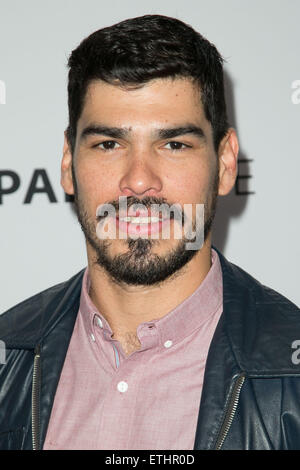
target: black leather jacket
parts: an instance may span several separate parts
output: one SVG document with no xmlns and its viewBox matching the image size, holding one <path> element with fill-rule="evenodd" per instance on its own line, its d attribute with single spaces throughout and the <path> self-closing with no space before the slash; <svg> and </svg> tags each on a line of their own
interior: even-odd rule
<svg viewBox="0 0 300 470">
<path fill-rule="evenodd" d="M 208 354 L 195 441 L 195 449 L 300 449 L 300 369 L 295 342 L 300 339 L 300 311 L 295 305 L 276 292 L 262 285 L 238 267 L 230 263 L 218 252 L 222 266 L 224 293 L 224 310 L 216 329 Z M 0 449 L 42 449 L 58 382 L 78 311 L 83 270 L 68 281 L 53 287 L 23 302 L 0 316 L 0 339 L 6 343 L 6 363 L 0 366 Z"/>
</svg>

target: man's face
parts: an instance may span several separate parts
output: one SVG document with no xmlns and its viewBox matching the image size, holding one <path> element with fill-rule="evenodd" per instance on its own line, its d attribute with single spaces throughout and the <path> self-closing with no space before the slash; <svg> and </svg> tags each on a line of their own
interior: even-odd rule
<svg viewBox="0 0 300 470">
<path fill-rule="evenodd" d="M 213 144 L 212 127 L 205 117 L 198 89 L 188 79 L 156 79 L 138 89 L 124 89 L 96 80 L 89 85 L 83 110 L 77 126 L 77 136 L 72 165 L 73 188 L 78 217 L 85 235 L 88 247 L 96 263 L 102 267 L 115 282 L 136 285 L 152 285 L 178 274 L 179 270 L 198 254 L 198 250 L 187 250 L 185 234 L 179 239 L 174 238 L 175 220 L 170 221 L 170 236 L 167 240 L 160 236 L 132 237 L 128 231 L 125 238 L 118 238 L 119 228 L 115 239 L 105 240 L 98 238 L 96 230 L 99 219 L 96 215 L 97 208 L 103 204 L 112 204 L 119 215 L 119 196 L 127 196 L 128 209 L 138 202 L 150 209 L 155 204 L 179 205 L 183 209 L 188 203 L 194 207 L 192 221 L 194 230 L 203 230 L 196 223 L 196 204 L 205 204 L 205 238 L 210 228 L 214 214 L 218 188 L 218 160 Z"/>
</svg>

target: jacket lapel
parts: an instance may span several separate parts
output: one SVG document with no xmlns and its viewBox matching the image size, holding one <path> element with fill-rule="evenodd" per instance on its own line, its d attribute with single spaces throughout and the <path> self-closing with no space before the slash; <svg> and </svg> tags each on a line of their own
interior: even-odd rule
<svg viewBox="0 0 300 470">
<path fill-rule="evenodd" d="M 210 348 L 207 360 L 205 372 L 196 432 L 194 449 L 209 450 L 214 449 L 224 419 L 226 407 L 232 388 L 236 378 L 241 372 L 235 361 L 230 348 L 228 344 L 228 340 L 225 328 L 224 314 L 222 314 L 215 332 Z"/>
<path fill-rule="evenodd" d="M 246 294 L 247 290 L 239 284 L 239 280 L 232 275 L 231 266 L 217 249 L 222 268 L 223 282 L 223 311 L 213 337 L 209 350 L 206 365 L 195 439 L 194 449 L 214 449 L 225 417 L 226 407 L 236 379 L 243 371 L 238 359 L 234 353 L 231 342 L 230 337 L 232 325 L 230 317 L 232 308 L 241 315 L 243 310 L 253 308 L 253 304 Z M 239 327 L 239 334 L 242 332 Z"/>
<path fill-rule="evenodd" d="M 68 283 L 68 287 L 58 305 L 54 306 L 53 316 L 56 320 L 40 344 L 41 348 L 41 373 L 40 396 L 40 448 L 42 449 L 45 440 L 50 417 L 53 405 L 54 399 L 60 376 L 73 331 L 79 308 L 80 297 L 82 278 L 82 272 L 74 278 L 72 283 Z"/>
</svg>

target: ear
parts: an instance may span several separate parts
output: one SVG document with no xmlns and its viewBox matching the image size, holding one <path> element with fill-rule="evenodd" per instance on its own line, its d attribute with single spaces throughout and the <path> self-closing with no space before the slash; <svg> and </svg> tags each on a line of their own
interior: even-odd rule
<svg viewBox="0 0 300 470">
<path fill-rule="evenodd" d="M 67 137 L 66 132 L 66 130 L 64 134 L 64 138 L 63 155 L 61 165 L 61 184 L 65 192 L 66 193 L 70 195 L 74 195 L 74 189 L 72 173 L 72 155 L 69 143 Z"/>
<path fill-rule="evenodd" d="M 232 128 L 230 128 L 222 140 L 219 146 L 218 154 L 219 162 L 219 186 L 218 195 L 226 195 L 230 192 L 234 185 L 236 180 L 238 169 L 238 165 L 237 163 L 239 147 L 236 131 Z"/>
</svg>

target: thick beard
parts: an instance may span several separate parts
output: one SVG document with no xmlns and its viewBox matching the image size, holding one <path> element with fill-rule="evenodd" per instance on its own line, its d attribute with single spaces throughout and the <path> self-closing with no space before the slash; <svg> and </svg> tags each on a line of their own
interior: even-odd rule
<svg viewBox="0 0 300 470">
<path fill-rule="evenodd" d="M 136 239 L 128 238 L 123 241 L 127 243 L 128 251 L 113 257 L 109 255 L 109 248 L 112 242 L 111 240 L 100 240 L 96 234 L 96 222 L 90 218 L 82 200 L 79 194 L 74 170 L 72 166 L 73 181 L 74 185 L 74 201 L 77 217 L 87 241 L 93 249 L 96 255 L 96 264 L 105 270 L 110 277 L 112 281 L 118 284 L 137 285 L 141 286 L 158 284 L 164 281 L 173 279 L 179 275 L 182 268 L 195 256 L 201 247 L 199 249 L 187 250 L 185 244 L 194 241 L 183 237 L 178 243 L 176 247 L 172 249 L 164 256 L 150 252 L 155 243 L 159 243 L 159 240 L 139 238 Z M 211 230 L 216 211 L 219 178 L 217 169 L 211 185 L 210 193 L 205 204 L 204 223 L 204 241 L 206 240 Z M 195 224 L 193 224 L 193 231 L 195 231 Z M 147 203 L 143 204 L 147 207 Z"/>
</svg>

